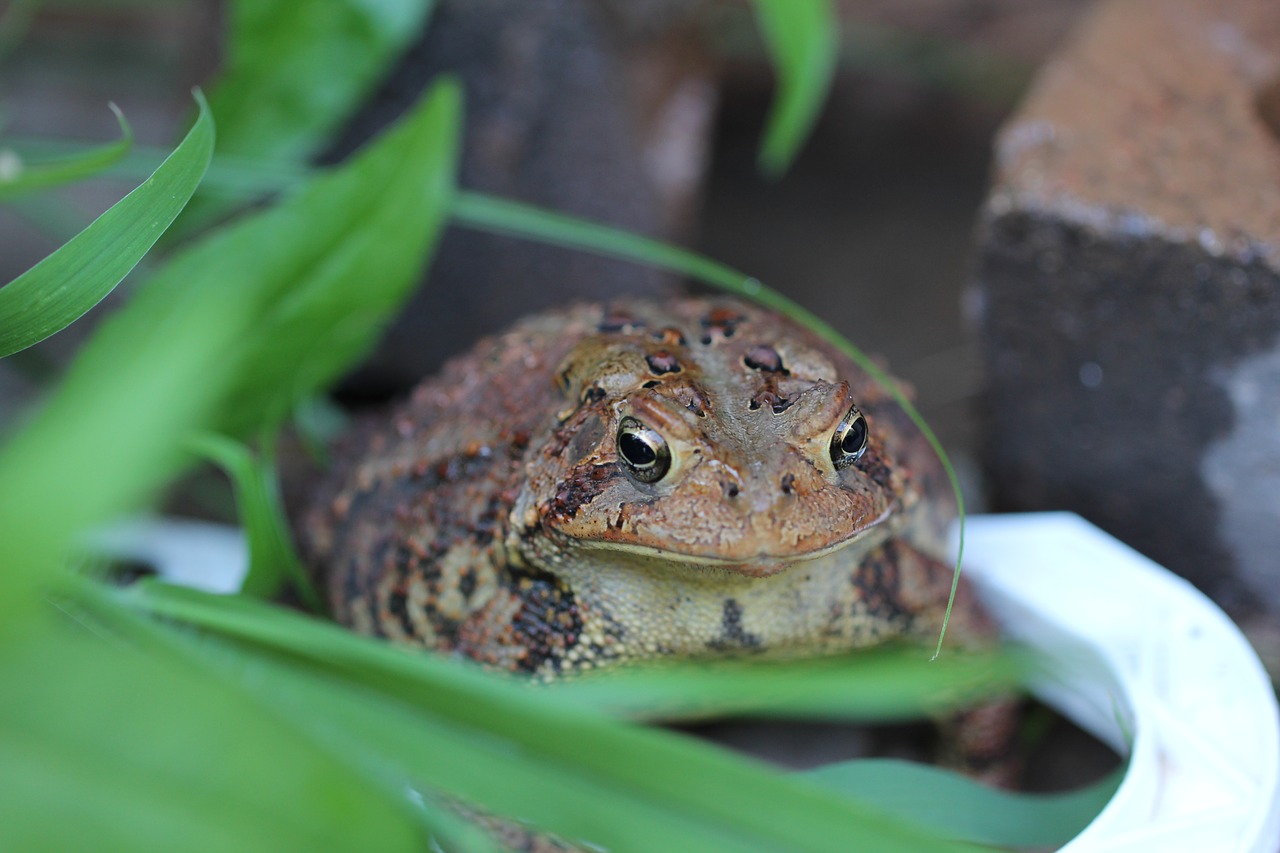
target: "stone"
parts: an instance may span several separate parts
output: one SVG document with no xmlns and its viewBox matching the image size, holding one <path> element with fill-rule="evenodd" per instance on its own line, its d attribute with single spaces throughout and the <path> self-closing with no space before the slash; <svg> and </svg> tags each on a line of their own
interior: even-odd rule
<svg viewBox="0 0 1280 853">
<path fill-rule="evenodd" d="M 1006 510 L 1073 509 L 1192 581 L 1241 619 L 1280 613 L 1280 10 L 1272 0 L 1114 0 L 1100 4 L 1041 73 L 1025 100 L 997 137 L 992 188 L 982 211 L 970 304 L 986 374 L 983 454 L 995 505 Z"/>
</svg>

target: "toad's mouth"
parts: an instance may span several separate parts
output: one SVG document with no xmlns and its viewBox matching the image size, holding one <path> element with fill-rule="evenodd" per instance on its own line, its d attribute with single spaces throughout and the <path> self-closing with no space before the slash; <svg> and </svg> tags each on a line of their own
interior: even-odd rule
<svg viewBox="0 0 1280 853">
<path fill-rule="evenodd" d="M 707 549 L 693 548 L 684 549 L 663 545 L 626 541 L 605 537 L 573 538 L 571 547 L 580 550 L 587 559 L 597 557 L 604 560 L 621 558 L 625 562 L 635 562 L 649 564 L 676 564 L 688 567 L 722 571 L 751 578 L 771 577 L 793 568 L 881 536 L 883 523 L 894 513 L 887 508 L 879 517 L 861 526 L 845 537 L 817 548 L 777 550 L 761 546 L 745 554 L 725 554 L 726 550 L 739 550 L 744 543 L 738 543 L 738 548 Z"/>
</svg>

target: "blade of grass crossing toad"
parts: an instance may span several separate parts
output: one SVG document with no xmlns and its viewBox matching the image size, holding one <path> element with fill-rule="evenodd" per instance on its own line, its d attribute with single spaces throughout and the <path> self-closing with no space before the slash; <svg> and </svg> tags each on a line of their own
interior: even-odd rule
<svg viewBox="0 0 1280 853">
<path fill-rule="evenodd" d="M 569 769 L 586 779 L 699 822 L 735 828 L 743 836 L 790 851 L 827 851 L 832 837 L 855 837 L 865 840 L 868 849 L 914 851 L 963 849 L 939 842 L 851 801 L 843 801 L 806 786 L 796 787 L 753 762 L 667 732 L 621 724 L 601 714 L 437 655 L 413 654 L 317 621 L 242 598 L 223 598 L 149 582 L 120 595 L 120 601 L 280 654 L 343 681 L 361 685 L 439 719 L 443 724 L 507 743 L 506 752 L 546 766 Z M 519 814 L 540 821 L 546 818 L 522 810 Z M 547 820 L 549 830 L 563 828 Z"/>
<path fill-rule="evenodd" d="M 957 505 L 959 520 L 959 544 L 950 595 L 934 656 L 940 654 L 958 584 L 965 543 L 965 503 L 954 468 L 939 440 L 908 398 L 884 371 L 835 329 L 798 304 L 734 269 L 699 254 L 648 238 L 527 205 L 477 193 L 458 192 L 452 211 L 456 224 L 638 262 L 680 273 L 769 307 L 813 330 L 856 362 L 873 377 L 892 395 L 919 429 L 939 459 L 950 482 Z"/>
<path fill-rule="evenodd" d="M 1027 667 L 1020 655 L 955 653 L 937 662 L 926 660 L 915 647 L 865 649 L 853 654 L 793 661 L 722 661 L 633 668 L 611 673 L 591 674 L 550 684 L 546 689 L 567 701 L 630 719 L 671 721 L 723 716 L 773 717 L 873 721 L 939 716 L 974 704 L 982 699 L 1016 690 Z"/>
<path fill-rule="evenodd" d="M 602 849 L 618 850 L 782 851 L 778 845 L 747 837 L 729 825 L 687 819 L 605 781 L 526 753 L 519 745 L 469 727 L 452 725 L 436 716 L 358 686 L 344 685 L 251 648 L 206 640 L 190 648 L 203 662 L 220 668 L 244 684 L 271 684 L 270 691 L 258 691 L 259 699 L 359 770 L 395 789 L 417 791 L 425 804 L 440 808 L 442 802 L 463 802 L 481 806 L 487 815 L 512 814 L 554 828 L 564 838 L 586 840 Z M 437 792 L 449 791 L 443 799 Z"/>
<path fill-rule="evenodd" d="M 760 167 L 767 175 L 776 176 L 785 171 L 814 124 L 830 85 L 839 50 L 838 18 L 831 0 L 753 0 L 759 25 L 778 78 L 778 89 L 771 109 L 759 158 Z"/>
<path fill-rule="evenodd" d="M 115 115 L 121 131 L 121 139 L 116 142 L 93 148 L 55 162 L 37 162 L 29 163 L 19 160 L 0 171 L 0 200 L 5 200 L 24 193 L 52 187 L 86 178 L 103 171 L 119 162 L 130 150 L 133 140 L 132 131 L 118 107 L 113 103 L 108 105 Z M 0 148 L 0 159 L 4 158 L 7 148 Z"/>
<path fill-rule="evenodd" d="M 75 237 L 0 290 L 0 357 L 33 345 L 68 326 L 104 298 L 137 264 L 186 204 L 209 164 L 214 142 L 214 125 L 198 91 L 199 116 L 183 141 L 145 182 L 110 208 Z"/>
<path fill-rule="evenodd" d="M 0 849 L 11 851 L 93 850 L 97 853 L 197 850 L 207 853 L 303 853 L 307 851 L 423 851 L 423 835 L 405 804 L 361 778 L 291 725 L 284 725 L 244 695 L 191 668 L 59 624 L 45 626 L 0 649 L 0 791 Z"/>
<path fill-rule="evenodd" d="M 293 546 L 281 503 L 273 456 L 267 453 L 259 460 L 248 447 L 238 441 L 210 433 L 201 433 L 188 440 L 188 447 L 198 456 L 219 466 L 231 481 L 235 493 L 237 506 L 248 543 L 250 564 L 242 589 L 244 594 L 266 599 L 274 597 L 287 583 L 292 585 L 311 612 L 324 613 L 323 602 L 307 576 Z M 263 447 L 274 446 L 275 435 L 263 437 Z"/>
<path fill-rule="evenodd" d="M 1098 814 L 1116 792 L 1124 774 L 1124 767 L 1094 783 L 1076 790 L 1052 794 L 1027 794 L 990 788 L 966 777 L 938 768 L 889 759 L 863 759 L 824 766 L 801 775 L 828 788 L 880 806 L 889 812 L 951 838 L 1004 847 L 1059 847 L 1078 835 Z"/>
</svg>

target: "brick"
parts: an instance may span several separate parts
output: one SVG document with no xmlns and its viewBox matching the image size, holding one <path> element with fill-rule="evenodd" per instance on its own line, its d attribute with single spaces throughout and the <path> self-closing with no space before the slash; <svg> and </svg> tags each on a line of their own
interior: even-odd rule
<svg viewBox="0 0 1280 853">
<path fill-rule="evenodd" d="M 1099 5 L 1041 75 L 996 142 L 994 179 L 982 215 L 971 300 L 988 382 L 982 410 L 986 443 L 983 453 L 996 505 L 1008 509 L 1069 509 L 1080 513 L 1196 583 L 1239 616 L 1280 612 L 1280 131 L 1280 10 L 1272 0 L 1117 0 Z"/>
</svg>

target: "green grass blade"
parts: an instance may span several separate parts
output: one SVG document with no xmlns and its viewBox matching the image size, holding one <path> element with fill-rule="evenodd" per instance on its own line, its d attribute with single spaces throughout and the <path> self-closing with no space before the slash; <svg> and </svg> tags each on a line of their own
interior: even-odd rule
<svg viewBox="0 0 1280 853">
<path fill-rule="evenodd" d="M 994 789 L 943 769 L 887 759 L 864 759 L 825 766 L 801 775 L 828 788 L 877 805 L 920 826 L 927 827 L 947 837 L 1003 847 L 1059 847 L 1078 835 L 1098 814 L 1115 793 L 1124 775 L 1124 767 L 1095 783 L 1074 791 L 1051 794 L 1028 794 Z"/>
<path fill-rule="evenodd" d="M 287 584 L 291 584 L 307 607 L 317 613 L 325 612 L 323 602 L 306 573 L 294 549 L 281 502 L 273 457 L 257 458 L 247 446 L 233 439 L 210 433 L 202 433 L 189 440 L 187 446 L 200 457 L 218 465 L 231 481 L 249 552 L 249 569 L 241 589 L 244 594 L 266 599 L 276 596 Z M 271 436 L 264 444 L 275 441 Z"/>
<path fill-rule="evenodd" d="M 759 157 L 760 167 L 765 174 L 775 176 L 786 170 L 811 129 L 829 89 L 839 50 L 838 16 L 831 0 L 753 0 L 760 28 L 778 77 L 778 89 L 769 117 Z"/>
<path fill-rule="evenodd" d="M 633 261 L 677 272 L 771 308 L 814 331 L 852 359 L 891 394 L 922 433 L 940 461 L 951 484 L 959 516 L 959 544 L 950 597 L 934 656 L 940 654 L 957 588 L 965 545 L 965 503 L 954 468 L 939 439 L 900 388 L 879 366 L 825 321 L 791 300 L 732 268 L 687 250 L 644 237 L 520 203 L 471 192 L 459 192 L 454 201 L 453 218 L 461 225 Z"/>
<path fill-rule="evenodd" d="M 320 175 L 285 198 L 276 208 L 239 220 L 178 257 L 160 275 L 168 285 L 183 281 L 190 287 L 262 291 L 262 307 L 256 333 L 239 348 L 239 355 L 251 368 L 241 372 L 217 428 L 232 435 L 254 434 L 286 420 L 294 406 L 341 375 L 357 358 L 366 353 L 411 291 L 438 238 L 454 191 L 461 113 L 461 93 L 456 84 L 448 81 L 437 84 L 399 124 L 337 170 Z"/>
<path fill-rule="evenodd" d="M 224 71 L 209 89 L 209 103 L 219 127 L 218 153 L 270 161 L 301 162 L 315 154 L 330 134 L 380 79 L 389 63 L 416 37 L 433 4 L 427 0 L 330 0 L 321 15 L 310 5 L 288 0 L 234 0 L 230 5 L 231 28 Z"/>
<path fill-rule="evenodd" d="M 77 181 L 99 173 L 119 162 L 129 151 L 133 142 L 133 132 L 116 104 L 109 104 L 120 126 L 121 137 L 118 141 L 86 150 L 55 162 L 20 162 L 20 166 L 14 173 L 0 176 L 0 200 L 5 200 L 21 194 Z"/>
<path fill-rule="evenodd" d="M 96 851 L 100 853 L 195 850 L 207 853 L 309 853 L 316 850 L 404 853 L 426 849 L 424 834 L 407 804 L 352 773 L 345 764 L 236 690 L 201 671 L 60 625 L 50 625 L 0 649 L 0 803 L 0 849 L 8 851 Z"/>
<path fill-rule="evenodd" d="M 184 207 L 208 166 L 214 142 L 214 125 L 198 92 L 199 116 L 184 140 L 150 177 L 63 246 L 0 290 L 0 356 L 8 355 L 32 345 L 70 325 L 105 297 L 136 265 Z M 127 148 L 128 136 L 121 143 Z"/>
<path fill-rule="evenodd" d="M 265 166 L 302 163 L 314 156 L 385 74 L 388 67 L 416 37 L 435 3 L 428 0 L 328 0 L 321 15 L 313 5 L 292 0 L 236 0 L 229 4 L 231 24 L 225 70 L 210 88 L 209 101 L 219 127 L 218 157 L 257 161 Z M 215 219 L 234 206 L 234 199 L 201 193 L 178 225 L 184 231 Z"/>
<path fill-rule="evenodd" d="M 867 848 L 882 851 L 964 850 L 883 818 L 877 811 L 772 773 L 753 762 L 668 732 L 631 726 L 523 683 L 484 673 L 457 661 L 426 653 L 413 654 L 305 617 L 242 598 L 222 598 L 158 584 L 148 584 L 120 594 L 120 601 L 234 640 L 401 704 L 457 733 L 456 743 L 485 741 L 507 758 L 474 778 L 466 761 L 451 760 L 432 765 L 426 775 L 442 788 L 462 794 L 487 807 L 520 814 L 570 837 L 588 828 L 569 821 L 575 812 L 595 811 L 621 822 L 636 816 L 625 803 L 649 804 L 673 822 L 688 821 L 730 839 L 704 849 L 829 850 L 831 838 L 859 838 Z M 585 809 L 536 789 L 522 795 L 509 781 L 516 777 L 539 789 L 540 773 L 570 772 L 576 789 L 600 792 Z M 351 736 L 387 732 L 388 718 L 347 718 L 340 728 Z M 376 738 L 366 743 L 375 752 L 417 754 L 412 745 L 395 740 L 378 747 Z M 660 850 L 672 847 L 644 845 L 644 838 L 607 837 L 620 843 L 615 849 Z M 273 679 L 252 679 L 268 702 Z M 599 832 L 599 816 L 577 816 Z M 322 698 L 311 694 L 303 703 L 318 708 Z M 413 726 L 396 728 L 409 738 Z"/>
<path fill-rule="evenodd" d="M 723 716 L 773 717 L 866 721 L 921 718 L 971 706 L 985 698 L 1016 691 L 1026 667 L 1021 658 L 1009 652 L 997 654 L 955 654 L 934 663 L 925 659 L 916 648 L 863 649 L 854 654 L 775 662 L 729 661 L 638 667 L 581 677 L 549 685 L 547 690 L 568 701 L 630 719 L 671 721 Z"/>
</svg>

